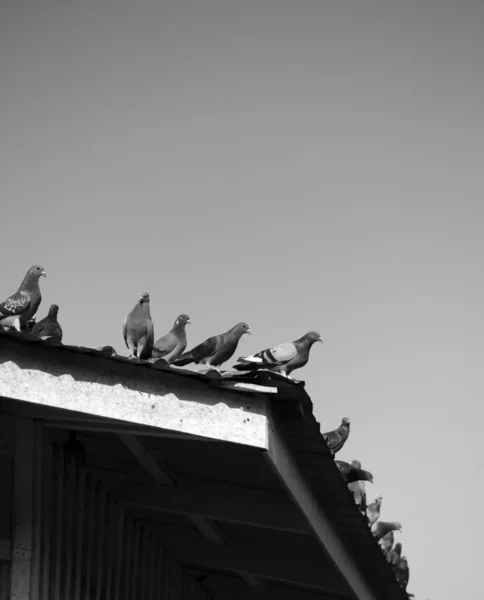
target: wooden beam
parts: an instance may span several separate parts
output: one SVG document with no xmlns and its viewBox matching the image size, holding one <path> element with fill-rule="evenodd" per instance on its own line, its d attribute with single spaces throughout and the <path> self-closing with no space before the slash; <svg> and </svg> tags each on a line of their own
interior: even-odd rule
<svg viewBox="0 0 484 600">
<path fill-rule="evenodd" d="M 269 421 L 267 460 L 278 475 L 302 512 L 306 517 L 318 541 L 332 559 L 340 572 L 352 589 L 359 600 L 379 600 L 357 567 L 352 556 L 345 547 L 335 530 L 331 521 L 322 508 L 315 500 L 305 478 L 290 451 L 284 438 L 279 425 L 272 417 Z"/>
<path fill-rule="evenodd" d="M 161 430 L 162 429 L 136 427 L 128 423 L 113 422 L 113 425 L 109 420 L 103 419 L 96 422 L 91 422 L 87 420 L 80 420 L 69 418 L 71 419 L 57 419 L 55 420 L 49 419 L 45 421 L 45 426 L 49 428 L 58 429 L 71 429 L 102 434 L 107 433 L 120 435 L 121 434 L 151 437 L 165 439 L 174 439 L 194 441 L 213 442 L 217 441 L 210 438 Z"/>
<path fill-rule="evenodd" d="M 30 600 L 38 600 L 40 597 L 41 570 L 42 560 L 42 518 L 45 511 L 43 489 L 43 477 L 45 476 L 43 467 L 44 459 L 44 431 L 42 421 L 38 420 L 33 420 L 33 506 L 32 549 L 32 556 L 31 585 Z"/>
<path fill-rule="evenodd" d="M 310 537 L 304 544 L 300 540 L 292 545 L 270 544 L 253 540 L 232 540 L 225 546 L 210 544 L 199 535 L 186 532 L 168 532 L 160 528 L 164 545 L 175 554 L 182 563 L 201 569 L 230 572 L 276 581 L 309 589 L 315 589 L 344 598 L 352 598 L 352 594 L 345 581 L 334 567 L 329 558 L 325 557 Z"/>
<path fill-rule="evenodd" d="M 184 475 L 185 488 L 163 487 L 139 483 L 135 486 L 128 484 L 118 486 L 117 493 L 127 505 L 150 509 L 156 511 L 198 515 L 217 521 L 238 523 L 252 526 L 291 532 L 311 534 L 311 529 L 305 518 L 301 515 L 291 500 L 285 494 L 265 489 L 240 485 L 201 477 Z"/>
<path fill-rule="evenodd" d="M 196 378 L 159 370 L 144 365 L 101 358 L 41 344 L 28 343 L 5 335 L 0 335 L 0 396 L 24 402 L 137 424 L 187 434 L 261 448 L 266 448 L 267 414 L 267 403 L 250 394 L 220 389 Z"/>
<path fill-rule="evenodd" d="M 142 442 L 136 437 L 132 435 L 120 434 L 119 438 L 128 448 L 139 462 L 149 473 L 156 482 L 162 485 L 170 485 L 174 486 L 178 485 L 178 480 L 176 476 L 153 452 L 146 448 Z"/>
<path fill-rule="evenodd" d="M 16 431 L 14 467 L 14 513 L 12 558 L 10 588 L 10 600 L 30 600 L 32 550 L 33 518 L 34 450 L 34 428 L 32 420 L 17 418 L 15 423 Z"/>
<path fill-rule="evenodd" d="M 189 514 L 191 520 L 207 539 L 213 543 L 221 545 L 226 545 L 229 541 L 229 537 L 225 532 L 217 523 L 206 518 L 198 515 Z"/>
<path fill-rule="evenodd" d="M 0 539 L 0 562 L 7 562 L 11 560 L 12 544 L 12 540 L 8 539 Z"/>
<path fill-rule="evenodd" d="M 145 446 L 141 440 L 137 437 L 123 434 L 119 436 L 120 440 L 124 443 L 157 483 L 168 486 L 177 486 L 185 488 L 186 493 L 190 494 L 184 481 L 166 466 L 159 455 L 156 454 Z M 216 544 L 223 545 L 228 542 L 228 537 L 222 529 L 215 523 L 199 515 L 188 514 L 191 520 L 207 539 Z"/>
</svg>

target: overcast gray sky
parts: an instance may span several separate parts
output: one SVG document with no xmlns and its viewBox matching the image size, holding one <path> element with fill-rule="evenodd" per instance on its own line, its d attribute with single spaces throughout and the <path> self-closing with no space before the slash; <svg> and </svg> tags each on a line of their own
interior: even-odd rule
<svg viewBox="0 0 484 600">
<path fill-rule="evenodd" d="M 83 1 L 39 0 L 32 2 L 2 0 L 0 11 L 0 176 L 2 182 L 1 297 L 14 292 L 29 265 L 41 262 L 47 271 L 41 317 L 51 302 L 59 303 L 66 343 L 90 345 L 111 344 L 124 353 L 120 324 L 143 290 L 151 294 L 156 333 L 164 334 L 181 311 L 191 315 L 190 344 L 246 320 L 254 334 L 241 340 L 240 354 L 296 338 L 312 328 L 321 331 L 325 345 L 314 347 L 309 365 L 301 371 L 324 431 L 337 425 L 343 415 L 352 417 L 352 433 L 341 459 L 359 458 L 376 476 L 371 492 L 384 494 L 383 518 L 403 522 L 402 542 L 411 567 L 410 589 L 419 600 L 482 599 L 482 502 L 484 487 L 482 419 L 484 294 L 483 261 L 484 82 L 484 4 L 477 0 L 324 1 L 248 0 Z"/>
</svg>

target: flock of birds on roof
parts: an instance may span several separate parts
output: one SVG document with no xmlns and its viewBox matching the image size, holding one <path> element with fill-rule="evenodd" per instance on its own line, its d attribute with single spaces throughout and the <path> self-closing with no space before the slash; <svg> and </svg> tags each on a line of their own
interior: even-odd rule
<svg viewBox="0 0 484 600">
<path fill-rule="evenodd" d="M 162 359 L 167 363 L 182 366 L 192 363 L 201 364 L 216 370 L 233 356 L 242 335 L 251 333 L 248 324 L 240 322 L 226 332 L 209 338 L 186 352 L 187 342 L 186 327 L 190 322 L 188 315 L 182 314 L 177 318 L 171 330 L 165 335 L 155 341 L 153 322 L 151 318 L 149 293 L 142 293 L 134 307 L 123 322 L 123 336 L 131 358 L 155 361 Z M 379 521 L 382 497 L 378 494 L 374 501 L 367 505 L 366 482 L 373 483 L 373 475 L 356 460 L 349 462 L 334 460 L 360 511 L 367 518 L 369 526 L 386 559 L 390 563 L 399 586 L 405 591 L 409 578 L 409 569 L 406 557 L 402 555 L 402 543 L 395 543 L 394 532 L 402 532 L 402 525 L 398 522 Z M 63 333 L 58 320 L 58 305 L 52 304 L 45 318 L 36 323 L 35 316 L 41 302 L 39 278 L 46 275 L 44 268 L 35 264 L 27 272 L 17 292 L 0 304 L 0 326 L 27 332 L 44 340 L 61 342 Z M 311 331 L 293 342 L 282 343 L 249 356 L 239 358 L 233 368 L 239 371 L 249 371 L 265 369 L 290 377 L 291 372 L 302 367 L 308 362 L 310 350 L 313 344 L 322 341 L 319 333 Z M 333 456 L 342 449 L 350 434 L 350 419 L 344 417 L 339 428 L 322 434 Z"/>
<path fill-rule="evenodd" d="M 392 570 L 399 586 L 406 591 L 409 579 L 409 568 L 407 558 L 402 555 L 402 546 L 401 542 L 395 543 L 395 532 L 402 532 L 402 526 L 400 522 L 394 521 L 379 521 L 380 512 L 383 499 L 381 495 L 377 494 L 373 502 L 367 504 L 366 482 L 373 483 L 373 474 L 362 468 L 361 462 L 357 460 L 347 462 L 335 459 L 335 463 L 347 485 L 356 505 L 367 520 L 372 533 L 383 553 L 388 563 L 392 566 Z M 350 419 L 345 416 L 337 429 L 322 434 L 333 457 L 341 450 L 348 439 L 350 434 Z M 407 594 L 410 599 L 413 595 Z"/>
</svg>

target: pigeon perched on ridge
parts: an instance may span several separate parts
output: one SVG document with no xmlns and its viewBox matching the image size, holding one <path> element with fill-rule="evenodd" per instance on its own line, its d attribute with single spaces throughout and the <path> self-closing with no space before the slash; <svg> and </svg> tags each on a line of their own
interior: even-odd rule
<svg viewBox="0 0 484 600">
<path fill-rule="evenodd" d="M 408 561 L 403 555 L 393 567 L 393 572 L 398 584 L 401 589 L 405 590 L 408 584 L 409 578 L 409 570 Z"/>
<path fill-rule="evenodd" d="M 261 369 L 265 369 L 281 373 L 283 375 L 288 377 L 291 372 L 306 365 L 309 359 L 310 349 L 315 342 L 322 342 L 321 335 L 317 332 L 311 331 L 293 342 L 282 343 L 271 348 L 263 350 L 253 355 L 245 357 L 240 357 L 233 368 L 240 371 L 249 371 Z"/>
<path fill-rule="evenodd" d="M 362 469 L 360 461 L 353 460 L 351 463 L 354 469 L 359 470 L 361 474 L 356 481 L 348 483 L 348 489 L 352 492 L 356 504 L 362 513 L 366 514 L 367 503 L 366 480 L 373 484 L 373 475 L 369 472 Z"/>
<path fill-rule="evenodd" d="M 347 484 L 348 488 L 352 493 L 355 501 L 361 512 L 366 513 L 366 494 L 365 481 L 373 482 L 373 475 L 368 471 L 362 469 L 360 461 L 354 460 L 349 463 L 343 461 L 335 460 L 336 465 L 342 474 Z"/>
<path fill-rule="evenodd" d="M 150 358 L 153 347 L 154 337 L 154 328 L 150 313 L 150 299 L 149 294 L 145 292 L 141 294 L 137 303 L 133 309 L 125 319 L 123 323 L 123 335 L 126 345 L 130 352 L 130 358 L 137 357 L 140 359 L 146 359 Z"/>
<path fill-rule="evenodd" d="M 392 565 L 396 565 L 399 561 L 401 557 L 402 549 L 402 545 L 401 543 L 397 543 L 388 553 L 386 556 L 387 560 L 387 562 L 391 563 Z"/>
<path fill-rule="evenodd" d="M 378 544 L 380 547 L 385 557 L 387 557 L 387 554 L 392 550 L 394 543 L 394 532 L 392 531 L 387 532 L 382 538 L 378 540 Z"/>
<path fill-rule="evenodd" d="M 350 419 L 347 417 L 343 418 L 340 426 L 336 429 L 322 434 L 323 437 L 326 441 L 327 445 L 333 456 L 342 448 L 349 436 L 350 430 Z"/>
<path fill-rule="evenodd" d="M 39 265 L 34 265 L 29 269 L 16 293 L 0 304 L 0 326 L 7 327 L 14 327 L 17 331 L 21 331 L 22 326 L 36 314 L 41 301 L 41 293 L 39 283 L 39 278 L 46 275 L 43 267 Z"/>
<path fill-rule="evenodd" d="M 75 459 L 76 463 L 79 465 L 86 465 L 86 453 L 84 445 L 77 439 L 76 431 L 70 431 L 67 441 L 63 445 L 66 452 L 71 454 Z"/>
<path fill-rule="evenodd" d="M 360 461 L 354 460 L 349 463 L 344 461 L 338 460 L 334 460 L 335 464 L 340 471 L 346 483 L 349 484 L 360 481 L 368 481 L 373 483 L 373 475 L 368 471 L 362 469 Z"/>
<path fill-rule="evenodd" d="M 57 318 L 59 308 L 57 304 L 52 304 L 46 317 L 35 324 L 30 334 L 44 340 L 48 339 L 60 343 L 62 340 L 63 332 Z"/>
<path fill-rule="evenodd" d="M 182 355 L 173 363 L 177 366 L 183 366 L 192 363 L 201 364 L 205 364 L 210 368 L 215 368 L 221 365 L 232 357 L 235 352 L 239 341 L 242 335 L 251 333 L 249 326 L 245 322 L 240 322 L 225 333 L 211 337 Z"/>
<path fill-rule="evenodd" d="M 391 531 L 397 531 L 402 532 L 402 527 L 401 523 L 397 522 L 393 522 L 377 521 L 371 528 L 374 537 L 377 541 Z"/>
<path fill-rule="evenodd" d="M 36 319 L 37 318 L 33 317 L 21 326 L 21 331 L 27 333 L 31 334 L 32 330 L 36 323 Z"/>
<path fill-rule="evenodd" d="M 163 358 L 167 363 L 171 363 L 181 356 L 187 345 L 187 338 L 185 328 L 187 324 L 190 324 L 190 319 L 188 315 L 182 313 L 176 320 L 171 331 L 159 339 L 154 344 L 152 354 L 152 358 Z"/>
<path fill-rule="evenodd" d="M 367 506 L 367 510 L 366 512 L 368 520 L 370 527 L 379 519 L 381 506 L 382 502 L 382 496 L 378 494 L 375 498 L 375 500 Z"/>
</svg>

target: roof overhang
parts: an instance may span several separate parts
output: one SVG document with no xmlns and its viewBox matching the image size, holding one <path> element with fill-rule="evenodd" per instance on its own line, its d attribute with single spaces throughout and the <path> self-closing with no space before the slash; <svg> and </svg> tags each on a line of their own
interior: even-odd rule
<svg viewBox="0 0 484 600">
<path fill-rule="evenodd" d="M 217 582 L 239 575 L 252 587 L 277 586 L 277 598 L 339 598 L 367 600 L 402 600 L 407 596 L 397 587 L 362 515 L 358 512 L 320 434 L 305 388 L 272 375 L 214 378 L 104 356 L 102 352 L 47 344 L 24 335 L 0 334 L 0 411 L 41 419 L 54 435 L 73 429 L 84 433 L 92 444 L 93 464 L 100 460 L 96 448 L 96 438 L 108 440 L 113 462 L 123 448 L 136 462 L 147 479 L 134 485 L 119 478 L 114 482 L 124 501 L 154 522 L 162 515 L 159 522 L 165 542 L 184 563 Z M 189 527 L 177 519 L 188 519 Z"/>
</svg>

